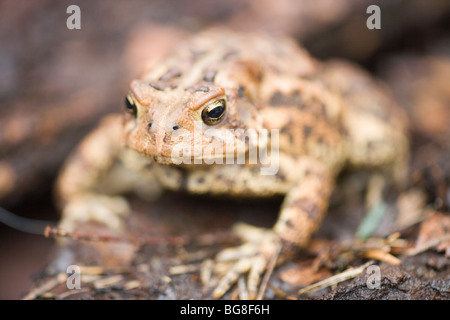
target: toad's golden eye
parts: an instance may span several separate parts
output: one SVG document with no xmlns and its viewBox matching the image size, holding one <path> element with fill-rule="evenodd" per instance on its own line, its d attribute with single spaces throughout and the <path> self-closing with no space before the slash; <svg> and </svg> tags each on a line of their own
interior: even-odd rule
<svg viewBox="0 0 450 320">
<path fill-rule="evenodd" d="M 125 108 L 127 112 L 135 117 L 137 116 L 137 107 L 131 94 L 130 93 L 126 96 L 125 103 Z"/>
<path fill-rule="evenodd" d="M 202 111 L 202 119 L 206 125 L 213 125 L 219 123 L 223 118 L 226 112 L 226 101 L 223 99 L 219 99 L 207 105 Z"/>
</svg>

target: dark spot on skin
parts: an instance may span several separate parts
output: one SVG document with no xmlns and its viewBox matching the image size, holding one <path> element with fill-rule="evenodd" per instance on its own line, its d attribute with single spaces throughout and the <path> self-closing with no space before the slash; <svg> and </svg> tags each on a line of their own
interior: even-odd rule
<svg viewBox="0 0 450 320">
<path fill-rule="evenodd" d="M 298 75 L 302 77 L 302 79 L 307 80 L 317 80 L 317 78 L 315 74 L 300 74 L 302 75 Z"/>
<path fill-rule="evenodd" d="M 215 70 L 210 70 L 206 71 L 203 77 L 203 80 L 206 82 L 213 83 L 216 75 L 217 73 L 217 71 Z"/>
<path fill-rule="evenodd" d="M 192 49 L 190 49 L 191 52 L 194 58 L 194 59 L 198 59 L 199 58 L 207 52 L 206 50 Z"/>
<path fill-rule="evenodd" d="M 294 138 L 291 132 L 292 121 L 289 121 L 288 123 L 281 128 L 280 133 L 281 134 L 288 137 L 290 143 L 293 143 L 294 139 Z"/>
<path fill-rule="evenodd" d="M 303 109 L 308 110 L 309 113 L 321 119 L 326 118 L 327 114 L 327 112 L 325 104 L 321 100 L 316 97 L 313 97 L 303 103 L 302 108 Z"/>
<path fill-rule="evenodd" d="M 343 125 L 339 125 L 338 128 L 339 135 L 340 133 L 343 136 L 348 136 L 349 134 L 345 127 Z"/>
<path fill-rule="evenodd" d="M 172 126 L 172 130 L 175 131 L 179 129 L 180 127 L 180 126 L 175 124 L 175 125 Z"/>
<path fill-rule="evenodd" d="M 278 170 L 276 174 L 276 175 L 281 181 L 285 181 L 286 180 L 286 176 L 284 175 L 285 174 L 280 171 L 282 170 Z"/>
<path fill-rule="evenodd" d="M 303 104 L 303 100 L 301 96 L 300 95 L 299 91 L 296 90 L 291 93 L 291 95 L 285 95 L 278 91 L 273 94 L 270 99 L 269 104 L 273 106 L 284 106 L 288 105 L 295 106 L 302 106 Z"/>
<path fill-rule="evenodd" d="M 290 133 L 287 134 L 287 135 L 289 139 L 289 142 L 292 144 L 294 140 L 294 138 L 292 134 Z"/>
<path fill-rule="evenodd" d="M 238 97 L 241 98 L 245 97 L 245 89 L 241 84 L 238 89 Z"/>
<path fill-rule="evenodd" d="M 306 124 L 303 128 L 303 132 L 304 138 L 308 138 L 310 135 L 312 131 L 312 127 L 307 125 Z"/>
<path fill-rule="evenodd" d="M 235 50 L 230 50 L 232 51 L 228 51 L 223 57 L 223 59 L 224 61 L 235 55 L 236 55 L 239 53 Z"/>
<path fill-rule="evenodd" d="M 179 69 L 175 67 L 172 67 L 164 74 L 158 79 L 161 81 L 167 81 L 173 78 L 180 77 L 181 75 L 181 73 Z"/>
<path fill-rule="evenodd" d="M 209 87 L 205 86 L 201 86 L 199 87 L 194 91 L 197 92 L 204 92 L 206 93 L 210 91 Z"/>
<path fill-rule="evenodd" d="M 303 198 L 296 201 L 291 205 L 298 208 L 303 212 L 313 221 L 317 221 L 318 217 L 319 219 L 320 210 L 319 206 L 311 200 Z"/>
<path fill-rule="evenodd" d="M 320 108 L 322 112 L 322 115 L 326 117 L 327 115 L 327 108 L 324 106 L 326 105 L 321 102 L 319 102 L 320 104 Z"/>
<path fill-rule="evenodd" d="M 169 142 L 171 138 L 169 133 L 167 133 L 164 135 L 163 142 L 165 143 Z"/>
<path fill-rule="evenodd" d="M 260 168 L 256 166 L 252 166 L 250 169 L 250 171 L 253 175 L 261 173 L 260 172 Z"/>
<path fill-rule="evenodd" d="M 181 173 L 180 184 L 179 183 L 180 189 L 181 190 L 187 190 L 188 176 L 188 172 L 185 170 L 181 170 L 180 168 Z"/>
<path fill-rule="evenodd" d="M 290 123 L 287 124 L 280 129 L 280 133 L 283 134 L 285 134 L 289 132 L 289 127 Z"/>
<path fill-rule="evenodd" d="M 258 83 L 262 81 L 263 77 L 263 70 L 262 70 L 260 65 L 247 61 L 238 61 L 237 64 L 245 73 L 248 77 L 250 81 Z"/>
<path fill-rule="evenodd" d="M 317 139 L 317 143 L 319 144 L 323 144 L 324 143 L 324 139 L 323 136 L 321 136 Z"/>
<path fill-rule="evenodd" d="M 287 228 L 291 229 L 295 228 L 295 226 L 291 220 L 289 220 L 291 219 L 287 220 L 286 219 L 285 224 Z"/>
<path fill-rule="evenodd" d="M 149 140 L 152 145 L 156 145 L 155 135 L 154 134 L 150 134 L 150 139 Z"/>
<path fill-rule="evenodd" d="M 148 170 L 152 169 L 154 164 L 154 161 L 150 161 L 152 162 L 148 162 L 147 165 L 146 163 L 144 168 Z"/>
<path fill-rule="evenodd" d="M 150 82 L 149 85 L 153 88 L 157 90 L 162 91 L 164 90 L 164 87 L 161 85 L 156 83 Z"/>
<path fill-rule="evenodd" d="M 201 177 L 197 179 L 197 183 L 201 184 L 204 183 L 205 179 L 204 177 Z"/>
</svg>

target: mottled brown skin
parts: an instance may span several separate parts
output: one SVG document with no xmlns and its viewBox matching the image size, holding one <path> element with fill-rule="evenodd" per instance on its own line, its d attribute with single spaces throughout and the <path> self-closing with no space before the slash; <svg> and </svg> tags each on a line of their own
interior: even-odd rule
<svg viewBox="0 0 450 320">
<path fill-rule="evenodd" d="M 333 190 L 336 176 L 345 165 L 372 168 L 394 176 L 399 182 L 404 174 L 408 148 L 405 133 L 405 119 L 383 87 L 358 68 L 341 61 L 321 63 L 311 57 L 293 41 L 283 38 L 216 30 L 212 30 L 200 34 L 180 46 L 167 58 L 151 66 L 140 79 L 131 82 L 130 91 L 132 101 L 137 107 L 137 114 L 112 115 L 106 118 L 95 131 L 86 138 L 68 162 L 58 181 L 58 189 L 63 210 L 62 227 L 73 229 L 79 220 L 96 220 L 118 229 L 122 224 L 120 216 L 129 210 L 126 201 L 117 194 L 132 190 L 147 198 L 155 196 L 161 189 L 182 190 L 193 193 L 226 194 L 237 196 L 267 197 L 274 195 L 286 195 L 270 241 L 254 247 L 253 254 L 256 260 L 249 260 L 230 272 L 219 285 L 213 296 L 219 297 L 227 290 L 238 274 L 250 270 L 249 289 L 254 297 L 254 281 L 265 268 L 274 249 L 266 243 L 277 242 L 305 246 L 313 233 L 318 229 L 327 210 L 329 198 Z M 206 130 L 211 127 L 203 122 L 201 114 L 204 107 L 218 99 L 226 100 L 226 113 L 223 119 L 212 127 L 224 133 L 239 129 L 279 129 L 279 171 L 274 175 L 260 175 L 260 164 L 216 164 L 174 165 L 171 156 L 176 138 L 192 132 L 197 125 Z M 224 142 L 202 136 L 199 151 Z M 248 148 L 238 134 L 232 134 L 229 139 Z M 250 264 L 260 262 L 256 271 L 251 269 Z M 193 156 L 202 159 L 200 153 Z M 193 143 L 185 146 L 194 148 Z"/>
</svg>

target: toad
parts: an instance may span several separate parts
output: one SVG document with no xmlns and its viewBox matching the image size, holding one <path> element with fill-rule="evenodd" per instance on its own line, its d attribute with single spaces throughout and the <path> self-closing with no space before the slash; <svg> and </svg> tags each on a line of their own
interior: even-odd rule
<svg viewBox="0 0 450 320">
<path fill-rule="evenodd" d="M 258 229 L 258 236 L 247 240 L 239 247 L 225 249 L 217 255 L 218 260 L 235 259 L 229 270 L 221 279 L 213 294 L 217 298 L 223 296 L 242 274 L 248 274 L 249 298 L 255 298 L 261 276 L 276 252 L 280 253 L 280 261 L 286 260 L 295 249 L 306 246 L 325 216 L 338 174 L 345 167 L 372 169 L 395 181 L 404 180 L 408 154 L 408 141 L 406 135 L 406 119 L 385 88 L 364 71 L 348 62 L 336 60 L 321 62 L 312 57 L 292 39 L 265 35 L 215 29 L 200 33 L 182 43 L 166 57 L 154 64 L 137 79 L 131 81 L 122 114 L 109 115 L 86 137 L 68 160 L 58 179 L 57 188 L 62 208 L 61 228 L 72 231 L 79 222 L 92 220 L 116 229 L 125 228 L 123 218 L 131 210 L 123 194 L 132 191 L 146 199 L 155 199 L 163 189 L 184 191 L 195 194 L 226 195 L 264 198 L 279 195 L 284 197 L 277 222 L 271 229 Z"/>
</svg>

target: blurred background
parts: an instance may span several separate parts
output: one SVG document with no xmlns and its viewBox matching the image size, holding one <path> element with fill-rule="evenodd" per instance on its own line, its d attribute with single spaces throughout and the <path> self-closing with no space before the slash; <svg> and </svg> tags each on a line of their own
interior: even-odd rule
<svg viewBox="0 0 450 320">
<path fill-rule="evenodd" d="M 121 109 L 129 81 L 138 75 L 146 60 L 164 54 L 169 48 L 169 44 L 207 27 L 222 25 L 238 30 L 256 30 L 290 35 L 320 59 L 339 57 L 354 61 L 386 82 L 410 116 L 413 147 L 416 152 L 413 163 L 412 183 L 427 188 L 429 199 L 439 208 L 445 208 L 450 200 L 448 181 L 450 122 L 450 0 L 276 0 L 191 0 L 187 1 L 165 0 L 96 1 L 0 0 L 0 206 L 24 217 L 57 221 L 58 214 L 53 204 L 52 191 L 54 180 L 63 161 L 81 138 L 94 126 L 102 115 Z M 0 224 L 0 299 L 18 299 L 30 288 L 33 278 L 50 259 L 53 242 L 41 236 L 27 234 Z M 367 7 L 376 3 L 381 9 L 381 30 L 366 29 Z M 67 7 L 74 4 L 81 8 L 81 30 L 67 30 Z"/>
</svg>

